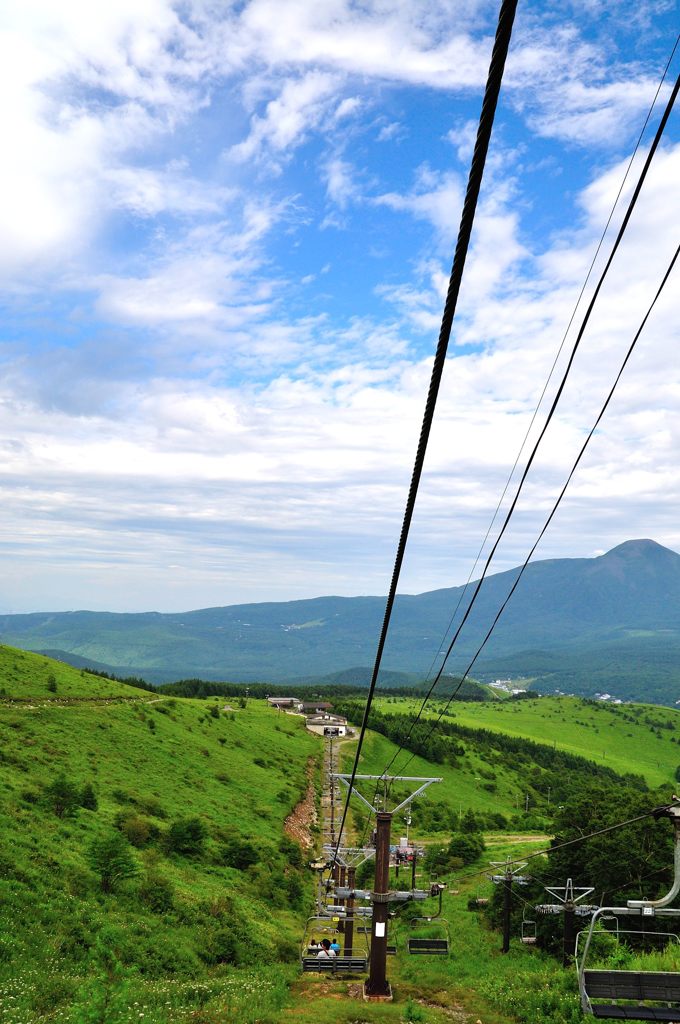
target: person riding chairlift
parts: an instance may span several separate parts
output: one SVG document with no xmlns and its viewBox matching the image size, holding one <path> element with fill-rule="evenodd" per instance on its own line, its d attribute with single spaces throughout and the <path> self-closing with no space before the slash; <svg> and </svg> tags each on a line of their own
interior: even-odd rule
<svg viewBox="0 0 680 1024">
<path fill-rule="evenodd" d="M 331 947 L 331 943 L 329 939 L 325 938 L 321 942 L 322 947 L 319 953 L 317 954 L 317 958 L 321 959 L 330 958 L 336 958 L 336 953 Z"/>
</svg>

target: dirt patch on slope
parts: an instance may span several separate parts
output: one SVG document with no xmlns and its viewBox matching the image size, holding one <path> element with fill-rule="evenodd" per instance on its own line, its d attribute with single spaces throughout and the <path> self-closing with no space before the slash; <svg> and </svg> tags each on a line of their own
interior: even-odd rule
<svg viewBox="0 0 680 1024">
<path fill-rule="evenodd" d="M 306 772 L 308 783 L 304 798 L 298 803 L 292 812 L 285 820 L 284 827 L 286 834 L 295 840 L 306 849 L 310 849 L 315 845 L 311 833 L 311 828 L 317 821 L 314 780 L 316 761 L 311 756 L 308 760 Z"/>
</svg>

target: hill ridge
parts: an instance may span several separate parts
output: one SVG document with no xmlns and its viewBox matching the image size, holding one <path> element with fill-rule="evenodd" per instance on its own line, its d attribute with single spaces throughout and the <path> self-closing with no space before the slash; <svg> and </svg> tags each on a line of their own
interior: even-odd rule
<svg viewBox="0 0 680 1024">
<path fill-rule="evenodd" d="M 474 671 L 483 678 L 528 676 L 539 689 L 589 693 L 604 689 L 621 697 L 675 703 L 680 695 L 680 555 L 648 538 L 629 540 L 594 558 L 543 559 L 530 564 Z M 194 676 L 212 680 L 281 682 L 323 676 L 372 665 L 384 609 L 384 596 L 345 597 L 334 595 L 283 602 L 265 602 L 220 606 L 177 613 L 50 612 L 0 616 L 0 639 L 21 648 L 64 652 L 62 656 L 121 675 L 143 676 L 153 683 Z M 397 596 L 383 669 L 423 678 L 436 658 L 458 599 L 463 613 L 472 591 L 460 586 Z M 446 671 L 455 675 L 463 671 L 520 571 L 517 567 L 487 576 Z M 549 671 L 542 666 L 546 658 L 553 661 Z"/>
</svg>

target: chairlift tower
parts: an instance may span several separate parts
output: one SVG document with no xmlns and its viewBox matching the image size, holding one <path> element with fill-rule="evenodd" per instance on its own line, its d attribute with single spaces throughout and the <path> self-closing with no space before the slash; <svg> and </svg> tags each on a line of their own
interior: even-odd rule
<svg viewBox="0 0 680 1024">
<path fill-rule="evenodd" d="M 408 807 L 410 803 L 433 783 L 443 781 L 439 778 L 373 775 L 354 775 L 336 773 L 332 776 L 347 787 L 350 796 L 355 795 L 376 818 L 375 871 L 374 888 L 370 895 L 372 906 L 372 916 L 369 975 L 364 991 L 367 999 L 380 999 L 391 998 L 391 989 L 386 976 L 387 942 L 387 929 L 389 913 L 389 903 L 396 900 L 426 898 L 432 894 L 427 892 L 391 893 L 389 889 L 390 845 L 391 822 L 394 815 Z M 383 797 L 381 810 L 362 795 L 356 786 L 359 781 L 383 782 Z M 407 797 L 390 810 L 386 810 L 389 790 L 393 783 L 406 783 L 417 784 L 417 788 Z M 341 889 L 337 894 L 349 898 L 351 893 Z M 351 898 L 360 897 L 358 893 L 352 892 Z"/>
<path fill-rule="evenodd" d="M 504 892 L 503 915 L 503 936 L 502 953 L 508 953 L 510 945 L 510 927 L 512 892 L 513 882 L 518 885 L 527 885 L 530 877 L 521 875 L 522 869 L 526 867 L 526 862 L 520 862 L 514 861 L 508 856 L 505 861 L 497 862 L 490 862 L 492 867 L 504 868 L 503 873 L 490 876 L 493 883 L 503 885 Z"/>
<path fill-rule="evenodd" d="M 568 878 L 565 886 L 545 887 L 546 891 L 558 900 L 558 904 L 540 904 L 535 907 L 536 913 L 547 914 L 564 914 L 563 951 L 563 965 L 567 966 L 573 961 L 576 940 L 575 921 L 576 916 L 588 916 L 596 910 L 595 906 L 580 904 L 580 901 L 593 892 L 595 888 L 586 886 L 574 886 L 571 878 Z"/>
</svg>

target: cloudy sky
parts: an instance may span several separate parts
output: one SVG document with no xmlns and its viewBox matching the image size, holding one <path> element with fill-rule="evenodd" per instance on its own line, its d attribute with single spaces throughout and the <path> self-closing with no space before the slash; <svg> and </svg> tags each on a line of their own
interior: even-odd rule
<svg viewBox="0 0 680 1024">
<path fill-rule="evenodd" d="M 2 468 L 0 610 L 169 610 L 330 594 L 386 593 L 415 451 L 498 9 L 490 0 L 238 0 L 25 1 L 3 6 L 1 35 L 3 158 L 0 162 L 1 302 L 0 464 Z M 535 410 L 676 37 L 675 0 L 520 2 L 470 254 L 402 584 L 411 593 L 466 581 Z M 538 557 L 591 556 L 627 539 L 647 536 L 680 550 L 680 388 L 677 272 L 655 310 L 613 403 Z M 593 419 L 680 238 L 680 114 L 675 112 L 576 362 L 572 378 L 496 563 L 498 571 L 522 561 Z M 664 85 L 641 144 L 644 156 L 670 90 Z M 598 265 L 623 214 L 617 207 Z M 640 158 L 623 189 L 629 196 Z M 677 54 L 668 81 L 680 72 Z"/>
</svg>

